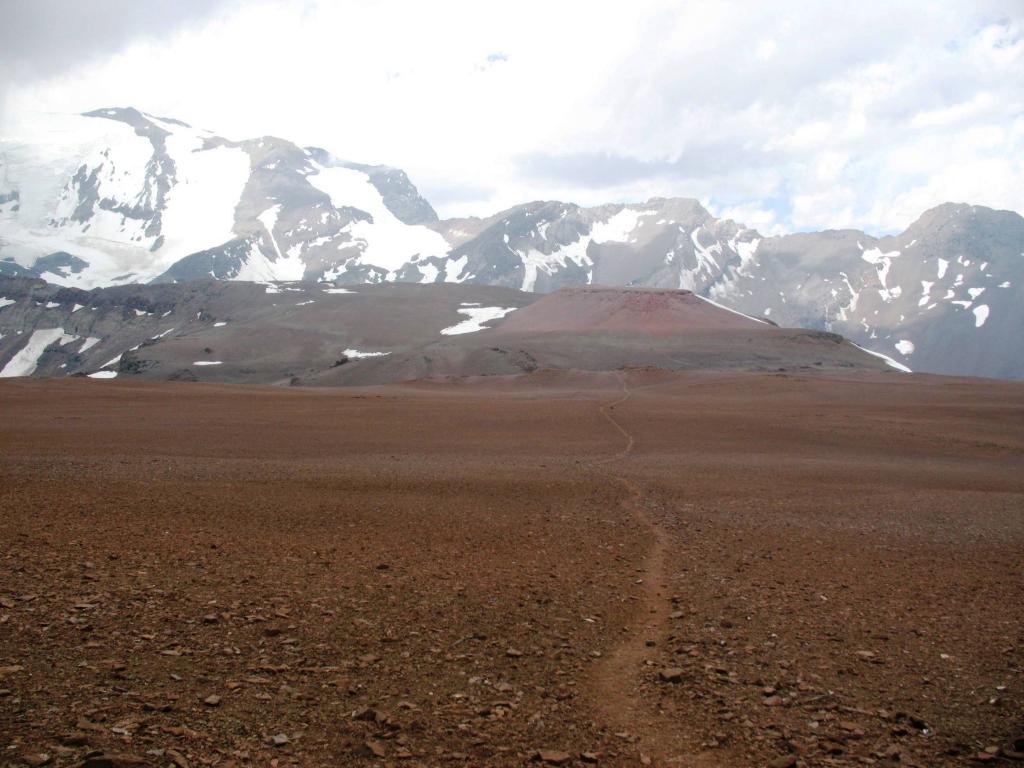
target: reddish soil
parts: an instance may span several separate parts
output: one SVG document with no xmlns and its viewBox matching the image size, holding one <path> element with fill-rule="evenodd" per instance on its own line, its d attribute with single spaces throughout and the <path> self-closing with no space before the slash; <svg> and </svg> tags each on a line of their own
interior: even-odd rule
<svg viewBox="0 0 1024 768">
<path fill-rule="evenodd" d="M 554 374 L 340 391 L 90 380 L 8 380 L 0 388 L 0 765 L 499 765 L 548 764 L 754 766 L 1013 764 L 1024 722 L 1024 385 L 920 376 L 813 376 L 636 372 L 625 374 Z"/>
<path fill-rule="evenodd" d="M 577 331 L 623 331 L 657 336 L 685 334 L 689 332 L 714 330 L 747 331 L 770 330 L 772 326 L 716 305 L 687 291 L 617 288 L 575 287 L 566 288 L 544 296 L 505 319 L 497 330 L 502 334 Z"/>
</svg>

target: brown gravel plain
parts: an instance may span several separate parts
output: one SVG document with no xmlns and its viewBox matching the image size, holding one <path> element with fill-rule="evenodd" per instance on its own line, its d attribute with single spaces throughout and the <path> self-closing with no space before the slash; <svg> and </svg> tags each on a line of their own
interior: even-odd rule
<svg viewBox="0 0 1024 768">
<path fill-rule="evenodd" d="M 628 372 L 612 374 L 558 374 L 339 390 L 88 380 L 7 380 L 0 387 L 0 765 L 110 766 L 561 765 L 795 766 L 1024 764 L 1024 728 L 1024 384 L 923 376 Z"/>
</svg>

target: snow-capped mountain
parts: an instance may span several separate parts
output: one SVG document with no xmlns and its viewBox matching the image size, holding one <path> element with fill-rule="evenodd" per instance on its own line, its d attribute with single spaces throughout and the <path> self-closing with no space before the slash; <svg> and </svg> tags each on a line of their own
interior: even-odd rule
<svg viewBox="0 0 1024 768">
<path fill-rule="evenodd" d="M 578 284 L 628 285 L 690 289 L 727 307 L 781 324 L 834 331 L 920 371 L 1024 378 L 1024 343 L 1018 337 L 1024 318 L 1024 219 L 1012 212 L 949 203 L 927 212 L 901 235 L 879 238 L 849 230 L 767 237 L 734 221 L 716 219 L 695 200 L 676 198 L 585 208 L 562 202 L 528 202 L 487 218 L 441 220 L 401 170 L 342 161 L 326 151 L 271 137 L 233 141 L 168 118 L 121 107 L 61 118 L 47 116 L 45 128 L 28 138 L 0 142 L 0 274 L 34 276 L 62 285 L 82 288 L 140 282 L 181 282 L 207 278 L 256 281 L 327 281 L 339 284 L 394 282 L 470 282 L 541 292 Z"/>
<path fill-rule="evenodd" d="M 79 141 L 65 141 L 57 157 L 47 143 L 4 142 L 5 199 L 22 200 L 20 208 L 7 204 L 0 215 L 0 258 L 7 260 L 6 273 L 35 273 L 59 284 L 84 288 L 121 283 L 196 279 L 289 280 L 330 278 L 345 274 L 348 282 L 381 282 L 416 258 L 445 255 L 450 248 L 442 236 L 429 227 L 438 217 L 399 169 L 348 163 L 316 148 L 305 149 L 273 136 L 234 142 L 174 120 L 119 107 L 59 119 L 61 137 L 78 136 Z M 59 264 L 38 262 L 58 252 L 68 254 Z M 22 189 L 31 190 L 34 206 L 27 210 Z M 64 185 L 45 184 L 64 173 Z M 96 131 L 90 123 L 102 123 L 106 130 Z"/>
<path fill-rule="evenodd" d="M 585 209 L 561 203 L 530 203 L 489 218 L 443 222 L 439 225 L 454 247 L 450 255 L 463 259 L 471 279 L 533 292 L 586 283 L 690 289 L 727 307 L 786 326 L 818 328 L 838 333 L 919 371 L 1024 378 L 1024 344 L 1018 332 L 1024 325 L 1024 219 L 1016 213 L 950 203 L 928 211 L 900 235 L 880 238 L 849 230 L 765 237 L 732 221 L 714 219 L 696 200 L 654 199 L 643 204 Z"/>
</svg>

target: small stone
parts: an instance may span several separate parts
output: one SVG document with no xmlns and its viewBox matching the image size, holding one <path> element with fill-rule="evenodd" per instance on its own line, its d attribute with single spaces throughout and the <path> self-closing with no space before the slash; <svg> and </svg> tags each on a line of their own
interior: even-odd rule
<svg viewBox="0 0 1024 768">
<path fill-rule="evenodd" d="M 204 699 L 203 698 L 203 703 L 208 706 L 213 707 L 219 706 L 222 700 L 221 697 L 215 694 L 212 694 Z"/>
<path fill-rule="evenodd" d="M 599 754 L 595 752 L 591 752 L 580 752 L 580 760 L 585 763 L 592 764 L 596 764 L 599 760 Z"/>
<path fill-rule="evenodd" d="M 568 764 L 572 759 L 571 755 L 563 751 L 553 750 L 539 750 L 538 755 L 539 759 L 546 764 L 559 766 Z"/>
<path fill-rule="evenodd" d="M 280 747 L 284 746 L 290 743 L 289 737 L 284 733 L 279 733 L 274 735 L 270 739 L 271 746 Z"/>
<path fill-rule="evenodd" d="M 681 668 L 665 668 L 659 671 L 659 676 L 662 681 L 675 684 L 682 683 L 684 672 Z"/>
<path fill-rule="evenodd" d="M 50 755 L 45 753 L 37 753 L 26 755 L 22 758 L 27 765 L 35 767 L 38 766 L 46 766 L 52 759 Z"/>
<path fill-rule="evenodd" d="M 80 768 L 141 768 L 150 765 L 150 761 L 135 755 L 123 753 L 101 753 L 86 758 L 82 764 L 81 762 Z"/>
<path fill-rule="evenodd" d="M 768 768 L 794 768 L 797 764 L 798 760 L 796 755 L 786 755 L 776 758 L 768 763 Z"/>
<path fill-rule="evenodd" d="M 523 652 L 513 647 L 509 647 L 506 651 L 506 656 L 512 658 L 518 658 L 523 656 Z"/>
<path fill-rule="evenodd" d="M 844 746 L 837 742 L 829 740 L 824 740 L 819 743 L 819 747 L 825 752 L 829 754 L 842 754 L 845 750 Z"/>
<path fill-rule="evenodd" d="M 383 744 L 381 742 L 374 740 L 369 740 L 364 743 L 364 747 L 371 757 L 372 756 L 382 758 L 386 756 L 386 751 Z"/>
</svg>

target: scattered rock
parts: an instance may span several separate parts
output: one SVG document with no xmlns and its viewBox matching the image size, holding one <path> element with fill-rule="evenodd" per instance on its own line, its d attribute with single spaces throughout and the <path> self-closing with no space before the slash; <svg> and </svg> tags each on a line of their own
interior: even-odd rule
<svg viewBox="0 0 1024 768">
<path fill-rule="evenodd" d="M 537 755 L 539 760 L 546 764 L 559 766 L 568 764 L 572 759 L 571 755 L 567 752 L 555 750 L 547 750 L 543 749 L 538 751 Z"/>
<path fill-rule="evenodd" d="M 662 681 L 675 684 L 681 683 L 683 679 L 684 671 L 682 668 L 672 668 L 660 669 L 659 676 Z"/>
<path fill-rule="evenodd" d="M 141 757 L 125 753 L 101 753 L 87 757 L 79 768 L 138 768 L 152 765 L 149 761 Z"/>
<path fill-rule="evenodd" d="M 357 751 L 361 756 L 368 757 L 385 758 L 387 753 L 384 746 L 380 741 L 374 740 L 367 740 L 361 745 Z"/>
<path fill-rule="evenodd" d="M 221 697 L 215 694 L 212 694 L 202 700 L 204 704 L 211 707 L 216 707 L 220 705 L 222 700 Z"/>
</svg>

